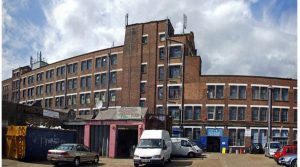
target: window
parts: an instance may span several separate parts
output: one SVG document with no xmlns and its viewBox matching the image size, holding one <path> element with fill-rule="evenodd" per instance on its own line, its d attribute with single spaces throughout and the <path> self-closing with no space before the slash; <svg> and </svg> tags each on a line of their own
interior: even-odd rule
<svg viewBox="0 0 300 167">
<path fill-rule="evenodd" d="M 43 86 L 37 86 L 36 89 L 36 95 L 39 96 L 43 94 Z"/>
<path fill-rule="evenodd" d="M 201 129 L 199 128 L 193 128 L 193 140 L 199 140 L 201 135 Z"/>
<path fill-rule="evenodd" d="M 145 100 L 140 100 L 139 105 L 141 107 L 145 107 Z"/>
<path fill-rule="evenodd" d="M 294 102 L 297 102 L 297 89 L 294 89 Z"/>
<path fill-rule="evenodd" d="M 169 86 L 169 99 L 179 99 L 181 96 L 181 90 L 180 86 Z"/>
<path fill-rule="evenodd" d="M 145 93 L 145 83 L 140 83 L 140 93 Z"/>
<path fill-rule="evenodd" d="M 193 133 L 192 128 L 184 128 L 184 137 L 186 137 L 190 139 L 194 138 L 193 137 L 192 131 Z M 188 142 L 185 141 L 187 140 L 181 140 L 181 142 L 186 142 L 186 143 L 183 144 L 185 145 L 189 144 Z"/>
<path fill-rule="evenodd" d="M 23 86 L 27 85 L 26 84 L 26 78 L 27 77 L 23 78 Z"/>
<path fill-rule="evenodd" d="M 96 68 L 100 68 L 101 66 L 101 57 L 97 58 L 96 59 L 95 66 Z"/>
<path fill-rule="evenodd" d="M 92 112 L 89 110 L 80 110 L 79 113 L 79 115 L 88 115 Z M 81 150 L 85 149 L 82 147 L 78 149 L 76 150 Z"/>
<path fill-rule="evenodd" d="M 95 85 L 106 85 L 106 73 L 101 73 L 103 74 L 99 74 L 95 75 Z"/>
<path fill-rule="evenodd" d="M 117 91 L 114 90 L 110 91 L 110 101 L 114 102 L 115 100 L 116 102 L 116 92 Z"/>
<path fill-rule="evenodd" d="M 28 79 L 28 85 L 30 85 L 34 83 L 34 76 L 29 76 Z"/>
<path fill-rule="evenodd" d="M 266 87 L 253 86 L 252 89 L 252 99 L 255 100 L 267 100 L 268 98 L 268 88 Z"/>
<path fill-rule="evenodd" d="M 165 55 L 165 48 L 161 47 L 163 48 L 159 48 L 159 59 L 162 60 L 164 59 Z"/>
<path fill-rule="evenodd" d="M 34 94 L 34 88 L 30 88 L 26 91 L 28 91 L 28 97 L 32 97 Z"/>
<path fill-rule="evenodd" d="M 207 93 L 208 91 L 207 95 L 209 99 L 220 99 L 224 98 L 224 85 L 208 85 L 208 89 Z"/>
<path fill-rule="evenodd" d="M 43 73 L 38 73 L 36 79 L 39 83 L 40 82 L 43 80 Z"/>
<path fill-rule="evenodd" d="M 58 107 L 64 107 L 64 97 L 62 96 L 60 97 L 56 97 L 55 100 L 55 106 Z"/>
<path fill-rule="evenodd" d="M 73 79 L 69 79 L 68 82 L 68 89 L 70 90 L 78 88 L 77 87 L 77 78 Z"/>
<path fill-rule="evenodd" d="M 62 67 L 58 67 L 56 70 L 56 75 L 59 76 L 64 76 L 65 74 L 65 66 L 60 66 Z"/>
<path fill-rule="evenodd" d="M 193 107 L 191 106 L 186 106 L 185 109 L 185 120 L 192 120 L 193 118 Z"/>
<path fill-rule="evenodd" d="M 60 92 L 65 90 L 65 88 L 64 81 L 58 81 L 60 82 L 56 82 L 56 92 Z"/>
<path fill-rule="evenodd" d="M 163 107 L 157 107 L 156 110 L 157 115 L 163 115 L 164 113 Z"/>
<path fill-rule="evenodd" d="M 117 83 L 117 79 L 116 74 L 118 73 L 114 72 L 111 72 L 110 75 L 110 83 L 112 84 L 116 84 Z"/>
<path fill-rule="evenodd" d="M 164 95 L 163 91 L 163 87 L 158 87 L 158 99 L 161 100 L 163 99 Z"/>
<path fill-rule="evenodd" d="M 235 86 L 230 86 L 230 99 L 246 99 L 246 86 L 239 86 L 233 85 Z"/>
<path fill-rule="evenodd" d="M 288 120 L 288 109 L 281 109 L 281 121 L 283 122 L 287 122 Z"/>
<path fill-rule="evenodd" d="M 81 88 L 91 88 L 91 76 L 87 76 L 85 77 L 81 77 L 81 83 L 80 84 Z"/>
<path fill-rule="evenodd" d="M 201 118 L 200 119 L 201 114 L 200 116 L 201 112 L 201 107 L 199 106 L 195 106 L 194 109 L 194 120 L 200 120 Z"/>
<path fill-rule="evenodd" d="M 52 93 L 53 88 L 53 84 L 51 83 L 52 84 L 47 84 L 46 87 L 46 93 L 48 94 Z"/>
<path fill-rule="evenodd" d="M 54 69 L 52 69 L 47 71 L 46 72 L 46 79 L 50 79 L 53 78 L 54 74 Z"/>
<path fill-rule="evenodd" d="M 86 104 L 90 104 L 90 93 L 85 93 L 87 94 L 80 94 L 80 104 L 85 105 Z"/>
<path fill-rule="evenodd" d="M 69 95 L 71 96 L 67 96 L 67 102 L 68 106 L 76 105 L 76 95 Z"/>
<path fill-rule="evenodd" d="M 207 119 L 210 120 L 223 120 L 223 108 L 225 107 L 221 106 L 211 106 L 207 107 Z"/>
<path fill-rule="evenodd" d="M 244 107 L 236 107 L 233 106 L 229 107 L 229 120 L 232 121 L 244 121 L 245 119 L 245 112 L 246 108 Z"/>
<path fill-rule="evenodd" d="M 141 67 L 141 73 L 143 74 L 147 73 L 146 64 L 142 64 Z"/>
<path fill-rule="evenodd" d="M 253 107 L 252 110 L 252 121 L 265 121 L 267 120 L 266 116 L 267 118 L 267 112 L 268 108 L 262 107 Z"/>
<path fill-rule="evenodd" d="M 46 98 L 44 102 L 45 104 L 45 108 L 51 108 L 52 107 L 52 103 L 53 99 L 51 98 L 47 99 Z"/>
<path fill-rule="evenodd" d="M 180 58 L 182 55 L 182 51 L 181 46 L 174 46 L 170 47 L 170 52 L 169 55 L 170 53 L 170 58 Z"/>
<path fill-rule="evenodd" d="M 277 141 L 281 143 L 283 146 L 286 145 L 287 145 L 288 135 L 288 130 L 279 129 L 275 129 L 273 130 L 272 131 L 273 141 Z"/>
<path fill-rule="evenodd" d="M 147 44 L 148 42 L 148 36 L 146 35 L 142 37 L 142 44 Z"/>
<path fill-rule="evenodd" d="M 94 94 L 94 98 L 95 104 L 99 103 L 100 101 L 105 102 L 105 92 L 97 92 Z"/>
<path fill-rule="evenodd" d="M 273 108 L 273 121 L 275 122 L 279 122 L 280 120 L 279 116 L 280 110 L 279 108 Z"/>
<path fill-rule="evenodd" d="M 297 120 L 297 109 L 294 109 L 294 121 L 296 124 Z"/>
<path fill-rule="evenodd" d="M 179 120 L 180 112 L 179 107 L 177 106 L 171 106 L 173 107 L 168 107 L 169 115 L 171 115 L 174 120 Z"/>
<path fill-rule="evenodd" d="M 25 98 L 26 96 L 26 90 L 23 90 L 22 93 L 22 98 Z"/>
<path fill-rule="evenodd" d="M 72 64 L 69 64 L 68 67 L 68 73 L 76 73 L 77 71 L 78 66 L 77 68 L 78 64 L 76 63 Z"/>
<path fill-rule="evenodd" d="M 111 65 L 116 65 L 117 63 L 117 55 L 115 54 L 113 55 L 111 55 L 110 58 Z"/>
<path fill-rule="evenodd" d="M 288 89 L 286 88 L 274 88 L 273 92 L 273 96 L 275 101 L 288 101 Z"/>
<path fill-rule="evenodd" d="M 102 67 L 106 67 L 107 61 L 107 57 L 105 56 L 106 57 L 102 57 L 101 64 Z"/>
<path fill-rule="evenodd" d="M 164 78 L 164 68 L 165 67 L 161 66 L 159 68 L 159 80 L 163 80 Z"/>
<path fill-rule="evenodd" d="M 244 146 L 245 144 L 245 129 L 229 129 L 229 146 Z"/>
<path fill-rule="evenodd" d="M 81 62 L 81 71 L 90 70 L 92 67 L 92 60 L 90 59 L 91 60 L 86 60 Z"/>
<path fill-rule="evenodd" d="M 165 37 L 165 33 L 161 33 L 163 34 L 159 34 L 159 37 L 160 41 L 165 41 L 166 35 Z"/>
<path fill-rule="evenodd" d="M 180 78 L 181 76 L 181 66 L 169 66 L 169 78 L 175 79 L 176 78 Z"/>
</svg>

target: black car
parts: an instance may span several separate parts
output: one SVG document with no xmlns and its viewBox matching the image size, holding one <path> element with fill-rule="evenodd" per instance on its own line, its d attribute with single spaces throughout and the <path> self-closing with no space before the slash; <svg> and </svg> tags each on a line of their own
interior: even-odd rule
<svg viewBox="0 0 300 167">
<path fill-rule="evenodd" d="M 264 151 L 263 147 L 261 143 L 252 143 L 251 147 L 250 148 L 250 153 L 253 154 L 263 154 L 264 152 Z"/>
</svg>

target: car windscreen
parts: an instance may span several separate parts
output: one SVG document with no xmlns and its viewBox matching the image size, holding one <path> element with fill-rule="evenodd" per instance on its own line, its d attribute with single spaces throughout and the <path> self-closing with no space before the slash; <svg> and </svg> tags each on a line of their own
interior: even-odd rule
<svg viewBox="0 0 300 167">
<path fill-rule="evenodd" d="M 57 147 L 56 150 L 60 150 L 69 151 L 73 149 L 74 145 L 61 145 Z"/>
<path fill-rule="evenodd" d="M 192 146 L 196 146 L 198 145 L 194 142 L 192 141 L 188 141 L 190 142 Z"/>
<path fill-rule="evenodd" d="M 270 143 L 270 148 L 280 148 L 281 147 L 279 143 Z"/>
<path fill-rule="evenodd" d="M 163 143 L 161 139 L 141 139 L 140 143 L 138 144 L 138 148 L 162 148 Z"/>
</svg>

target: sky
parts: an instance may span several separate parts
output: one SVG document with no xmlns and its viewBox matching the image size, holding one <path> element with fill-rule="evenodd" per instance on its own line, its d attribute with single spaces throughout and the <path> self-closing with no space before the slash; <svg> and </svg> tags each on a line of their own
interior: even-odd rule
<svg viewBox="0 0 300 167">
<path fill-rule="evenodd" d="M 169 18 L 177 34 L 182 32 L 183 13 L 187 15 L 187 28 L 185 32 L 193 31 L 197 50 L 202 59 L 202 75 L 250 75 L 289 78 L 297 79 L 297 0 L 291 0 L 197 0 L 176 1 L 172 0 L 73 0 L 2 0 L 2 80 L 11 77 L 11 70 L 29 64 L 31 55 L 36 58 L 37 52 L 41 51 L 47 62 L 51 63 L 85 53 L 107 48 L 113 45 L 123 45 L 125 32 L 125 14 L 129 13 L 129 24 L 138 23 Z"/>
</svg>

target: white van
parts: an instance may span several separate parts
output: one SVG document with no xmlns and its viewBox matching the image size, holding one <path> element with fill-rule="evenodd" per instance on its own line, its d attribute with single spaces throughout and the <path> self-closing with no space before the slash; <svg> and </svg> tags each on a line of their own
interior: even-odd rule
<svg viewBox="0 0 300 167">
<path fill-rule="evenodd" d="M 172 155 L 179 156 L 186 156 L 192 158 L 198 156 L 200 156 L 203 152 L 203 150 L 197 146 L 194 142 L 191 141 L 187 138 L 171 138 L 172 144 Z"/>
<path fill-rule="evenodd" d="M 138 166 L 142 164 L 159 164 L 163 167 L 166 161 L 170 162 L 171 155 L 172 149 L 172 145 L 170 137 L 169 132 L 164 130 L 144 130 L 140 139 L 140 141 L 138 145 L 135 150 L 134 155 L 133 162 L 134 160 L 134 166 Z"/>
<path fill-rule="evenodd" d="M 280 143 L 281 142 L 274 141 L 273 142 L 269 142 L 265 143 L 264 149 L 265 153 L 265 156 L 268 157 L 274 157 L 275 152 L 282 147 Z"/>
</svg>

